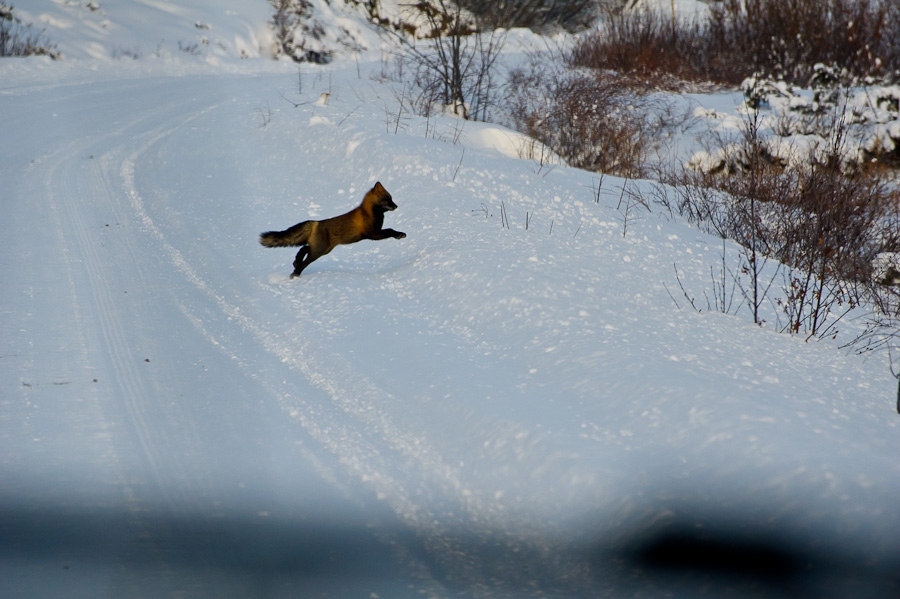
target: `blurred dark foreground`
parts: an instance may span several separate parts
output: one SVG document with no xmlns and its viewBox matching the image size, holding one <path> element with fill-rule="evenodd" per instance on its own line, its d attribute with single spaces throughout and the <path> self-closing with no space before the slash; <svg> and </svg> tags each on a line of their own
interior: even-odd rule
<svg viewBox="0 0 900 599">
<path fill-rule="evenodd" d="M 844 544 L 812 540 L 792 531 L 774 532 L 735 517 L 732 521 L 672 518 L 637 530 L 583 535 L 576 540 L 531 538 L 528 542 L 512 542 L 507 535 L 490 536 L 449 533 L 433 539 L 400 527 L 391 530 L 358 522 L 306 519 L 290 521 L 258 515 L 201 517 L 143 510 L 78 510 L 0 503 L 0 597 L 218 597 L 533 597 L 700 597 L 883 598 L 900 597 L 900 559 L 851 542 Z"/>
</svg>

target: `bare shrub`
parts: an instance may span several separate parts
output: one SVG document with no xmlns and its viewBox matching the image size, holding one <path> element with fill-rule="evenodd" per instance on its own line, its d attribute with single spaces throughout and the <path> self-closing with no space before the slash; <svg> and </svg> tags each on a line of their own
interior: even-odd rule
<svg viewBox="0 0 900 599">
<path fill-rule="evenodd" d="M 807 332 L 811 335 L 820 334 L 827 316 L 834 306 L 854 306 L 868 299 L 873 284 L 871 262 L 880 252 L 900 250 L 900 229 L 892 231 L 885 226 L 892 220 L 896 223 L 896 194 L 889 192 L 880 177 L 859 171 L 849 174 L 842 173 L 836 156 L 830 155 L 823 160 L 811 160 L 810 167 L 800 173 L 797 193 L 783 201 L 785 216 L 790 227 L 785 227 L 781 260 L 791 266 L 794 270 L 786 290 L 790 332 Z"/>
<path fill-rule="evenodd" d="M 14 15 L 14 6 L 0 1 L 0 57 L 22 57 L 40 55 L 48 56 L 54 59 L 58 59 L 60 55 L 55 45 L 48 41 L 43 30 L 37 30 L 31 24 L 22 22 L 19 18 Z"/>
<path fill-rule="evenodd" d="M 898 379 L 897 409 L 900 414 L 900 284 L 893 286 L 881 286 L 875 289 L 875 294 L 872 299 L 875 307 L 867 317 L 863 332 L 843 347 L 852 348 L 859 354 L 867 354 L 875 352 L 886 352 L 893 376 Z"/>
</svg>

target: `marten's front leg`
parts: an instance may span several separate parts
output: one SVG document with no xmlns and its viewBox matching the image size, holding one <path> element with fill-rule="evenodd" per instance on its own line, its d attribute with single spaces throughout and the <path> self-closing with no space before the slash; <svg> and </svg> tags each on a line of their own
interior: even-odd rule
<svg viewBox="0 0 900 599">
<path fill-rule="evenodd" d="M 392 238 L 401 239 L 406 237 L 406 234 L 403 232 L 399 232 L 389 228 L 387 229 L 382 229 L 373 233 L 370 237 L 370 239 L 375 240 L 379 240 L 388 238 Z"/>
</svg>

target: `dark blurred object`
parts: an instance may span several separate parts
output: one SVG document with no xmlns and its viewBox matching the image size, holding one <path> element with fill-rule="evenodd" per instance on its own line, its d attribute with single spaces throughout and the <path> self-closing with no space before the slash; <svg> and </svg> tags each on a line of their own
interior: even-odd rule
<svg viewBox="0 0 900 599">
<path fill-rule="evenodd" d="M 805 569 L 803 563 L 796 556 L 781 548 L 758 541 L 724 537 L 716 538 L 709 535 L 692 535 L 687 531 L 676 531 L 652 539 L 635 553 L 633 560 L 647 570 L 663 572 L 682 572 L 690 574 L 701 574 L 747 582 L 754 581 L 770 586 L 783 586 L 796 582 Z"/>
<path fill-rule="evenodd" d="M 643 592 L 658 591 L 668 597 L 762 597 L 875 599 L 900 597 L 900 558 L 869 555 L 852 541 L 843 546 L 806 538 L 801 532 L 786 530 L 775 533 L 762 527 L 691 521 L 679 521 L 645 532 L 626 536 L 624 547 L 610 556 L 601 554 L 600 559 L 612 559 L 622 564 L 624 573 L 620 588 Z"/>
</svg>

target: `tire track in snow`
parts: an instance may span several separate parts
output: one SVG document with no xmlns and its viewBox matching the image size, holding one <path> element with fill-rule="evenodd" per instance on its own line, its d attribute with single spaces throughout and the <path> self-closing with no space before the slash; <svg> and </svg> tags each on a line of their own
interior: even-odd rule
<svg viewBox="0 0 900 599">
<path fill-rule="evenodd" d="M 37 231 L 43 243 L 38 251 L 56 254 L 58 269 L 48 273 L 36 268 L 30 253 L 27 292 L 31 297 L 31 305 L 25 320 L 17 324 L 29 333 L 29 359 L 22 365 L 21 376 L 26 405 L 30 404 L 33 381 L 40 381 L 42 375 L 46 375 L 48 359 L 60 359 L 52 365 L 58 385 L 67 385 L 75 381 L 84 381 L 65 395 L 66 400 L 79 402 L 79 409 L 71 409 L 69 405 L 53 411 L 61 417 L 65 414 L 67 427 L 76 434 L 83 445 L 80 460 L 118 463 L 116 449 L 107 430 L 99 387 L 85 381 L 85 373 L 95 370 L 98 365 L 91 362 L 91 349 L 95 340 L 88 334 L 90 319 L 79 299 L 79 252 L 67 242 L 72 233 L 68 207 L 56 190 L 55 182 L 63 176 L 59 172 L 66 163 L 66 158 L 77 152 L 80 142 L 68 144 L 34 160 L 28 170 L 23 189 L 31 189 L 26 180 L 34 178 L 34 189 L 28 205 L 29 217 L 38 220 L 43 226 Z M 54 324 L 65 331 L 53 330 L 60 338 L 51 340 L 31 336 L 32 331 L 38 332 L 48 325 L 45 311 L 49 311 Z M 34 325 L 29 324 L 32 319 L 40 319 Z M 43 395 L 48 404 L 53 398 Z M 58 451 L 69 449 L 60 444 Z M 59 456 L 65 461 L 71 456 Z M 42 442 L 46 439 L 33 439 Z"/>
<path fill-rule="evenodd" d="M 40 234 L 51 239 L 59 255 L 59 272 L 44 276 L 46 289 L 53 290 L 53 304 L 62 303 L 65 316 L 56 316 L 59 311 L 53 306 L 53 315 L 65 329 L 64 339 L 76 338 L 77 359 L 67 345 L 66 362 L 78 360 L 77 372 L 108 368 L 78 396 L 92 405 L 91 432 L 99 426 L 102 432 L 91 437 L 104 439 L 103 459 L 116 465 L 114 474 L 130 506 L 140 507 L 134 485 L 147 482 L 165 506 L 184 508 L 199 496 L 207 495 L 211 486 L 206 466 L 188 468 L 202 453 L 186 456 L 172 449 L 172 440 L 191 447 L 199 445 L 192 421 L 184 416 L 176 401 L 165 405 L 153 392 L 154 380 L 134 351 L 143 331 L 150 330 L 139 304 L 122 303 L 122 292 L 130 285 L 145 289 L 137 247 L 128 232 L 131 210 L 116 187 L 117 167 L 125 150 L 150 131 L 154 123 L 171 121 L 171 105 L 153 104 L 150 110 L 126 111 L 124 119 L 116 120 L 120 113 L 108 112 L 96 118 L 91 108 L 75 110 L 73 122 L 83 126 L 73 129 L 73 139 L 33 161 L 27 171 L 35 181 L 32 193 L 40 198 L 39 209 L 46 213 L 51 229 Z M 116 443 L 109 425 L 121 429 L 120 438 L 133 443 L 131 451 Z M 94 106 L 93 99 L 100 92 L 90 89 L 79 106 Z M 135 469 L 129 460 L 136 456 L 147 467 Z M 91 417 L 65 407 L 66 413 L 87 420 Z M 148 474 L 147 480 L 134 478 L 131 472 Z M 173 440 L 173 423 L 179 426 Z M 104 95 L 105 104 L 115 104 Z M 180 484 L 170 484 L 174 477 Z"/>
<path fill-rule="evenodd" d="M 65 153 L 73 157 L 53 165 L 47 185 L 53 206 L 58 207 L 68 235 L 73 236 L 87 275 L 87 290 L 96 321 L 96 329 L 104 346 L 117 392 L 115 396 L 116 405 L 124 409 L 127 416 L 126 424 L 136 440 L 153 481 L 165 504 L 170 507 L 183 506 L 191 495 L 183 489 L 180 497 L 173 497 L 171 487 L 164 481 L 173 474 L 180 480 L 204 487 L 208 485 L 187 469 L 184 457 L 177 452 L 168 451 L 167 432 L 149 412 L 150 407 L 159 404 L 159 399 L 147 394 L 151 386 L 139 365 L 122 311 L 120 294 L 114 290 L 114 283 L 122 283 L 116 278 L 117 270 L 111 270 L 109 257 L 100 253 L 98 239 L 99 223 L 89 221 L 80 203 L 81 198 L 90 197 L 92 202 L 124 222 L 112 184 L 105 175 L 104 165 L 116 151 L 112 151 L 89 162 L 89 168 L 84 169 L 86 148 Z M 133 242 L 117 245 L 117 250 L 124 253 L 118 257 L 124 268 L 137 263 Z M 123 482 L 128 500 L 135 501 L 132 485 L 137 481 L 128 479 L 127 474 Z M 101 147 L 116 134 L 111 134 L 94 143 L 96 147 Z M 76 304 L 82 303 L 79 293 L 73 282 L 73 292 Z M 140 271 L 132 269 L 129 274 L 140 277 Z"/>
<path fill-rule="evenodd" d="M 152 438 L 151 429 L 142 406 L 148 399 L 142 392 L 143 387 L 122 324 L 117 317 L 118 312 L 103 263 L 97 253 L 95 243 L 88 235 L 88 225 L 85 221 L 80 210 L 73 206 L 70 199 L 78 196 L 72 183 L 66 180 L 62 186 L 64 191 L 62 204 L 71 228 L 75 232 L 90 280 L 92 300 L 98 320 L 100 332 L 107 348 L 113 375 L 121 391 L 120 402 L 127 410 L 131 425 L 143 451 L 143 455 L 159 488 L 163 489 L 158 453 Z M 89 186 L 95 197 L 104 197 L 105 204 L 109 189 L 104 182 Z"/>
</svg>

